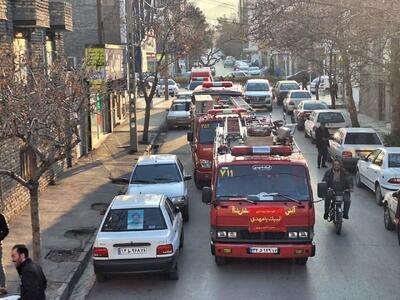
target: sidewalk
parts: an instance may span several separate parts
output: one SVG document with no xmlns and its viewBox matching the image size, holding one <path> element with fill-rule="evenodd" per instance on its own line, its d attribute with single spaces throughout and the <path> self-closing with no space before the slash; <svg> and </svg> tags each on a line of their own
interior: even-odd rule
<svg viewBox="0 0 400 300">
<path fill-rule="evenodd" d="M 126 122 L 116 128 L 114 132 L 109 135 L 101 146 L 86 157 L 80 159 L 76 165 L 64 173 L 56 185 L 50 186 L 40 194 L 40 203 L 42 242 L 43 268 L 48 280 L 47 299 L 67 299 L 90 257 L 93 236 L 103 216 L 100 212 L 105 209 L 114 197 L 122 190 L 123 186 L 110 183 L 109 177 L 128 176 L 137 159 L 146 149 L 148 145 L 139 145 L 139 152 L 132 155 L 127 154 L 129 142 L 129 124 Z M 31 250 L 31 233 L 30 208 L 26 207 L 22 214 L 10 221 L 10 233 L 3 243 L 3 262 L 5 266 L 7 279 L 7 288 L 10 294 L 18 294 L 20 281 L 10 257 L 11 249 L 14 244 L 25 243 Z M 164 125 L 166 116 L 166 108 L 169 108 L 171 102 L 156 98 L 151 114 L 149 140 L 151 140 Z M 142 136 L 144 117 L 144 101 L 139 99 L 137 113 L 139 142 Z"/>
</svg>

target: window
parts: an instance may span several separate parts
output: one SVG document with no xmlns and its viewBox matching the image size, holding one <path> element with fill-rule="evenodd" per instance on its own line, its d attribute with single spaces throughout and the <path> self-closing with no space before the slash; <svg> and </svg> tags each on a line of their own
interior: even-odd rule
<svg viewBox="0 0 400 300">
<path fill-rule="evenodd" d="M 160 230 L 167 229 L 163 215 L 160 208 L 140 208 L 136 209 L 111 209 L 105 219 L 102 229 L 103 232 L 135 231 Z"/>
<path fill-rule="evenodd" d="M 375 165 L 382 166 L 385 154 L 383 151 L 376 157 L 376 158 L 374 162 L 373 162 Z"/>
<path fill-rule="evenodd" d="M 356 132 L 352 133 L 347 133 L 346 136 L 345 140 L 345 144 L 362 145 L 382 145 L 381 141 L 376 133 L 369 133 Z"/>
<path fill-rule="evenodd" d="M 376 157 L 380 154 L 381 150 L 377 149 L 379 150 L 376 150 L 370 153 L 371 154 L 367 157 L 368 161 L 372 162 L 373 161 L 374 161 Z"/>
<path fill-rule="evenodd" d="M 298 84 L 294 83 L 284 83 L 280 85 L 280 89 L 283 90 L 295 90 L 300 89 L 300 86 Z"/>
<path fill-rule="evenodd" d="M 345 120 L 342 114 L 338 112 L 323 112 L 318 115 L 318 122 L 333 123 L 344 123 L 345 121 Z"/>
<path fill-rule="evenodd" d="M 268 84 L 264 83 L 248 83 L 246 89 L 246 91 L 268 91 L 269 89 L 269 88 Z"/>
<path fill-rule="evenodd" d="M 311 110 L 324 109 L 328 109 L 328 105 L 327 105 L 324 103 L 304 103 L 304 109 L 307 110 Z"/>
<path fill-rule="evenodd" d="M 189 106 L 185 103 L 184 102 L 180 103 L 173 103 L 170 110 L 173 111 L 188 111 L 187 106 Z"/>
<path fill-rule="evenodd" d="M 184 175 L 184 168 L 180 160 L 178 158 L 177 161 L 178 167 L 182 175 Z"/>
<path fill-rule="evenodd" d="M 388 155 L 388 167 L 391 168 L 400 168 L 400 153 L 392 153 Z"/>
<path fill-rule="evenodd" d="M 304 98 L 310 98 L 311 100 L 311 94 L 307 92 L 292 92 L 290 96 L 290 97 L 295 99 Z"/>
<path fill-rule="evenodd" d="M 309 184 L 306 170 L 304 166 L 293 165 L 267 164 L 245 165 L 223 166 L 218 171 L 218 176 L 216 184 L 216 198 L 237 197 L 246 197 L 250 195 L 261 195 L 264 193 L 277 193 L 300 200 L 310 200 Z M 277 195 L 268 197 L 270 201 L 279 200 L 284 200 L 282 196 Z"/>
<path fill-rule="evenodd" d="M 151 184 L 158 183 L 178 182 L 182 181 L 181 175 L 175 163 L 170 163 L 166 164 L 139 165 L 137 165 L 132 175 L 131 183 Z"/>
<path fill-rule="evenodd" d="M 200 144 L 212 144 L 214 143 L 215 133 L 217 126 L 223 126 L 223 121 L 219 121 L 221 122 L 212 122 L 204 123 L 200 124 L 199 136 L 199 140 Z"/>
</svg>

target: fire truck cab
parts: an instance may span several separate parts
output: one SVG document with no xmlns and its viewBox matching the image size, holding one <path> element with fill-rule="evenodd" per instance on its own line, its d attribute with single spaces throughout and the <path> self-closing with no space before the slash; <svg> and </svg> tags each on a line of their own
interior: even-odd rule
<svg viewBox="0 0 400 300">
<path fill-rule="evenodd" d="M 217 265 L 222 265 L 232 258 L 281 259 L 294 259 L 297 264 L 305 265 L 309 257 L 315 256 L 315 246 L 313 242 L 314 233 L 315 215 L 310 177 L 308 167 L 304 158 L 296 146 L 292 139 L 280 140 L 275 135 L 271 120 L 245 120 L 245 122 L 225 118 L 223 124 L 216 129 L 212 170 L 211 175 L 211 187 L 204 187 L 202 193 L 202 201 L 210 206 L 211 240 L 211 251 Z M 260 130 L 253 130 L 258 126 Z"/>
<path fill-rule="evenodd" d="M 187 138 L 190 143 L 194 167 L 194 172 L 193 176 L 196 187 L 200 189 L 204 186 L 209 184 L 211 179 L 211 171 L 213 156 L 213 151 L 215 135 L 215 131 L 217 127 L 223 125 L 225 119 L 235 119 L 239 120 L 248 113 L 245 109 L 211 109 L 201 115 L 197 115 L 193 120 L 192 127 L 193 131 L 188 133 L 188 137 Z"/>
</svg>

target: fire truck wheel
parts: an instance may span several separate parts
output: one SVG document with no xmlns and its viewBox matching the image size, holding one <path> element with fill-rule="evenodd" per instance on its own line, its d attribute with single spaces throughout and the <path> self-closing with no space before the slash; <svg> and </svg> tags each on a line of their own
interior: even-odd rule
<svg viewBox="0 0 400 300">
<path fill-rule="evenodd" d="M 308 257 L 303 257 L 305 258 L 296 258 L 295 261 L 297 265 L 306 265 L 307 261 L 308 261 Z"/>
<path fill-rule="evenodd" d="M 222 266 L 227 264 L 227 260 L 226 257 L 216 256 L 215 257 L 215 262 L 218 266 Z"/>
</svg>

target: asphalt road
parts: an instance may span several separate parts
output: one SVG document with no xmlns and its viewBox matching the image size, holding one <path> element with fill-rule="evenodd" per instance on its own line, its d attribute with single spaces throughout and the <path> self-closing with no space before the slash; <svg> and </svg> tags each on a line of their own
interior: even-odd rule
<svg viewBox="0 0 400 300">
<path fill-rule="evenodd" d="M 190 199 L 190 220 L 185 226 L 185 245 L 179 260 L 180 279 L 176 281 L 169 281 L 162 275 L 120 275 L 113 277 L 104 283 L 95 283 L 90 292 L 88 299 L 199 299 L 384 299 L 400 299 L 399 287 L 400 281 L 400 250 L 395 233 L 385 230 L 383 223 L 383 210 L 375 204 L 373 193 L 363 189 L 356 188 L 352 196 L 352 206 L 350 212 L 350 220 L 344 223 L 341 237 L 336 235 L 332 224 L 322 220 L 323 203 L 317 204 L 317 221 L 315 227 L 315 241 L 317 248 L 316 256 L 308 260 L 307 266 L 299 266 L 288 260 L 235 260 L 224 266 L 218 267 L 210 253 L 209 238 L 209 207 L 201 203 L 201 194 L 192 181 L 189 185 Z M 192 174 L 192 162 L 189 147 L 186 141 L 186 130 L 174 130 L 165 135 L 165 142 L 159 151 L 163 153 L 177 153 L 184 164 L 188 174 Z M 303 132 L 296 132 L 296 140 L 308 162 L 314 188 L 323 175 L 324 169 L 316 169 L 316 147 L 303 137 Z M 277 119 L 281 116 L 282 108 L 274 108 L 273 116 Z"/>
</svg>

